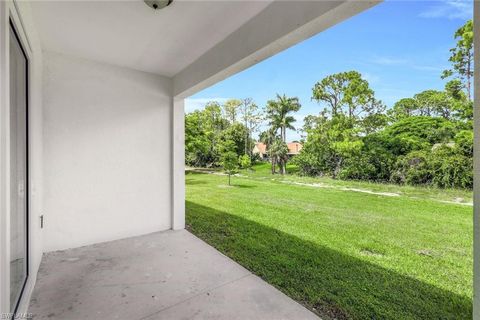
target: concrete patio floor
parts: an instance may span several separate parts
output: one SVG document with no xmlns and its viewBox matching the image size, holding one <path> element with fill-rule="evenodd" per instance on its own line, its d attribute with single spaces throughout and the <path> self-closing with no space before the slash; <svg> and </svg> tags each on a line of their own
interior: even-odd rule
<svg viewBox="0 0 480 320">
<path fill-rule="evenodd" d="M 264 281 L 187 231 L 168 231 L 45 254 L 41 264 L 36 285 L 31 299 L 29 311 L 34 314 L 34 319 L 172 319 L 318 319 L 318 317 Z"/>
</svg>

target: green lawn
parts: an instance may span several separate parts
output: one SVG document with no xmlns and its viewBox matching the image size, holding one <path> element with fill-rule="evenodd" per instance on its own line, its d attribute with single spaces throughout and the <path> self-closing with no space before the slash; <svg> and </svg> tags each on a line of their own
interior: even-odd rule
<svg viewBox="0 0 480 320">
<path fill-rule="evenodd" d="M 251 172 L 243 172 L 240 177 L 232 177 L 234 186 L 227 187 L 227 176 L 190 172 L 186 174 L 187 196 L 187 227 L 195 234 L 293 298 L 326 318 L 349 319 L 470 319 L 472 310 L 472 206 L 448 202 L 471 202 L 471 192 L 454 190 L 441 191 L 436 189 L 403 187 L 393 185 L 338 181 L 324 178 L 319 179 L 291 176 L 281 177 L 268 175 L 268 165 L 261 165 Z"/>
</svg>

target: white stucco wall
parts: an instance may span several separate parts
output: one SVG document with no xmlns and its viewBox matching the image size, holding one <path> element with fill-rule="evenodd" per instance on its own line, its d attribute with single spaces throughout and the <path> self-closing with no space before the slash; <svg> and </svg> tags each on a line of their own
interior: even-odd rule
<svg viewBox="0 0 480 320">
<path fill-rule="evenodd" d="M 172 84 L 170 79 L 155 75 L 44 51 L 44 122 L 45 228 L 45 251 L 63 249 L 163 230 L 171 228 L 171 134 Z"/>
</svg>

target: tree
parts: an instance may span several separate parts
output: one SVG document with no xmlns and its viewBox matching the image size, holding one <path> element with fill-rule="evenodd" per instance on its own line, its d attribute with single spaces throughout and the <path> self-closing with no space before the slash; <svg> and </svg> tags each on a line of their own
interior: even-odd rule
<svg viewBox="0 0 480 320">
<path fill-rule="evenodd" d="M 247 129 L 246 134 L 246 140 L 247 142 L 245 146 L 244 154 L 251 156 L 252 146 L 250 143 L 253 134 L 258 128 L 262 119 L 260 111 L 259 112 L 258 107 L 251 98 L 247 98 L 242 100 L 241 99 L 241 103 L 239 107 L 240 117 L 244 125 Z"/>
<path fill-rule="evenodd" d="M 299 167 L 302 173 L 310 175 L 331 175 L 333 178 L 337 178 L 350 158 L 358 156 L 363 144 L 359 136 L 358 128 L 354 128 L 352 120 L 347 116 L 342 114 L 338 114 L 330 119 L 319 117 L 315 127 L 309 130 L 304 146 L 299 155 L 295 156 L 295 162 Z"/>
<path fill-rule="evenodd" d="M 426 90 L 420 93 L 419 93 L 414 96 L 414 100 L 416 100 L 416 104 L 421 116 L 440 116 L 446 119 L 450 119 L 452 111 L 452 105 L 450 101 L 446 92 L 434 90 Z"/>
<path fill-rule="evenodd" d="M 288 154 L 288 148 L 285 142 L 284 142 L 280 139 L 276 139 L 271 146 L 269 150 L 269 156 L 273 159 L 274 163 L 278 163 L 280 166 L 280 172 L 283 176 L 286 172 L 286 165 Z"/>
<path fill-rule="evenodd" d="M 232 151 L 239 155 L 244 154 L 245 147 L 250 143 L 246 139 L 248 135 L 248 130 L 242 123 L 236 122 L 225 129 L 219 133 L 218 141 L 221 145 L 226 141 L 232 141 L 234 145 Z"/>
<path fill-rule="evenodd" d="M 455 32 L 454 37 L 457 40 L 456 47 L 449 50 L 451 54 L 449 60 L 452 64 L 452 69 L 443 70 L 442 78 L 446 78 L 454 76 L 461 81 L 466 91 L 468 100 L 471 101 L 471 84 L 474 73 L 473 66 L 473 21 L 469 20 Z"/>
<path fill-rule="evenodd" d="M 238 99 L 229 99 L 224 103 L 223 107 L 223 111 L 226 119 L 232 124 L 236 122 L 239 109 L 242 103 L 242 101 Z"/>
<path fill-rule="evenodd" d="M 469 100 L 463 90 L 463 86 L 460 80 L 454 79 L 446 83 L 445 87 L 445 91 L 448 96 L 450 100 L 451 106 L 456 118 L 464 120 L 473 120 L 473 102 Z"/>
<path fill-rule="evenodd" d="M 413 98 L 402 98 L 394 104 L 393 108 L 389 110 L 388 114 L 389 114 L 391 118 L 395 121 L 397 121 L 407 117 L 414 116 L 418 110 L 418 106 L 417 101 Z"/>
<path fill-rule="evenodd" d="M 375 113 L 370 115 L 369 115 L 364 118 L 361 123 L 362 132 L 366 135 L 368 135 L 372 133 L 377 132 L 382 129 L 387 125 L 388 121 L 388 117 L 386 114 L 382 113 Z"/>
<path fill-rule="evenodd" d="M 403 98 L 396 102 L 393 107 L 388 113 L 390 117 L 393 121 L 399 121 L 407 117 L 418 116 L 429 116 L 427 117 L 439 116 L 450 120 L 465 108 L 466 101 L 465 96 L 459 87 L 459 80 L 453 80 L 447 83 L 444 91 L 432 90 L 426 90 L 414 95 L 414 98 Z"/>
<path fill-rule="evenodd" d="M 189 165 L 200 166 L 213 166 L 218 165 L 219 158 L 218 147 L 221 132 L 228 127 L 228 122 L 223 118 L 220 105 L 214 101 L 206 103 L 204 110 L 200 111 L 195 111 L 185 116 L 185 144 L 186 160 Z"/>
<path fill-rule="evenodd" d="M 204 166 L 213 159 L 211 152 L 211 142 L 205 133 L 203 120 L 201 111 L 195 111 L 185 115 L 185 156 L 186 164 L 191 166 L 200 167 Z"/>
<path fill-rule="evenodd" d="M 352 119 L 375 112 L 374 108 L 379 106 L 374 97 L 374 92 L 370 87 L 368 81 L 362 78 L 361 74 L 356 71 L 348 71 L 327 76 L 315 84 L 312 90 L 312 98 L 318 102 L 322 102 L 326 104 L 326 109 L 333 117 L 341 113 L 346 115 Z"/>
<path fill-rule="evenodd" d="M 268 130 L 264 131 L 260 134 L 260 141 L 266 145 L 266 148 L 268 154 L 273 143 L 277 138 L 276 129 L 272 127 L 271 126 Z M 270 157 L 271 167 L 271 173 L 275 175 L 276 171 L 275 166 L 276 168 L 275 161 L 276 160 L 274 157 Z"/>
<path fill-rule="evenodd" d="M 296 120 L 294 117 L 290 115 L 292 112 L 296 112 L 302 107 L 297 97 L 287 97 L 285 94 L 281 96 L 277 93 L 276 100 L 271 100 L 267 101 L 267 117 L 270 121 L 269 123 L 272 127 L 276 129 L 280 129 L 280 136 L 284 143 L 286 143 L 286 130 L 289 129 L 293 130 L 296 128 L 292 125 Z"/>
<path fill-rule="evenodd" d="M 280 129 L 280 138 L 286 148 L 288 154 L 288 148 L 286 145 L 286 133 L 287 129 L 295 130 L 293 123 L 297 120 L 290 114 L 299 110 L 301 106 L 297 97 L 287 97 L 285 94 L 281 96 L 277 93 L 276 99 L 268 101 L 266 111 L 272 131 L 276 132 Z M 286 173 L 287 156 L 283 157 L 277 156 L 275 161 L 278 161 L 280 168 L 282 174 Z M 278 154 L 280 146 L 276 145 L 276 151 Z M 274 165 L 272 161 L 272 171 L 274 171 Z M 273 145 L 277 141 L 273 141 Z"/>
<path fill-rule="evenodd" d="M 243 155 L 239 157 L 239 164 L 242 169 L 247 169 L 251 168 L 252 164 L 251 158 L 247 155 Z"/>
<path fill-rule="evenodd" d="M 228 140 L 224 141 L 221 147 L 221 163 L 223 170 L 227 173 L 228 177 L 228 181 L 229 187 L 231 184 L 231 176 L 237 172 L 238 168 L 238 156 L 234 150 L 235 146 L 234 141 Z"/>
</svg>

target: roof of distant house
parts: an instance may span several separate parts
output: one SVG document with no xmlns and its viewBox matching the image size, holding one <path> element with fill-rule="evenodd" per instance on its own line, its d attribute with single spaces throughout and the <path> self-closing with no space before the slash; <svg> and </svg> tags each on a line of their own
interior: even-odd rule
<svg viewBox="0 0 480 320">
<path fill-rule="evenodd" d="M 289 142 L 291 143 L 287 143 L 288 150 L 288 154 L 293 155 L 294 155 L 298 154 L 303 147 L 303 146 L 301 143 L 297 142 Z M 257 142 L 255 145 L 255 150 L 254 151 L 259 153 L 266 154 L 267 150 L 267 145 L 261 142 Z"/>
<path fill-rule="evenodd" d="M 259 153 L 265 154 L 266 152 L 266 145 L 264 144 L 265 143 L 259 142 L 255 144 L 255 146 L 257 149 Z"/>
<path fill-rule="evenodd" d="M 289 142 L 291 143 L 287 143 L 288 151 L 289 149 L 288 154 L 294 155 L 298 154 L 303 147 L 304 146 L 300 143 L 296 142 Z"/>
</svg>

